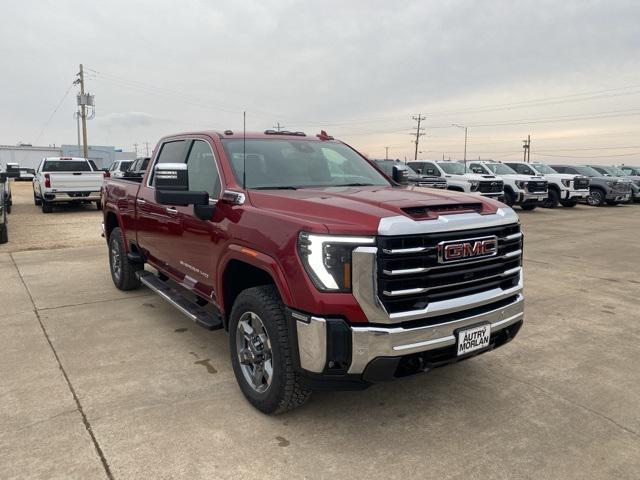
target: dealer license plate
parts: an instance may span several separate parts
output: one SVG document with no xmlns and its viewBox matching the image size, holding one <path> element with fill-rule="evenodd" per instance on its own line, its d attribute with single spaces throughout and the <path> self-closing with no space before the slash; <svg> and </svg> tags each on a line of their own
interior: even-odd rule
<svg viewBox="0 0 640 480">
<path fill-rule="evenodd" d="M 457 355 L 459 356 L 464 355 L 477 350 L 485 348 L 489 346 L 491 329 L 491 325 L 488 323 L 466 329 L 461 330 L 458 332 Z"/>
</svg>

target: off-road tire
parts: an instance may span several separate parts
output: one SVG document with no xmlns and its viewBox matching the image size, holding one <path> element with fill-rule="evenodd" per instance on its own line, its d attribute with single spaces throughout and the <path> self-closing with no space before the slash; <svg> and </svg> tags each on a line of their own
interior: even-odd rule
<svg viewBox="0 0 640 480">
<path fill-rule="evenodd" d="M 8 242 L 8 231 L 6 223 L 5 223 L 1 225 L 0 226 L 0 244 L 3 244 Z"/>
<path fill-rule="evenodd" d="M 284 306 L 276 288 L 272 285 L 267 285 L 249 288 L 241 292 L 236 299 L 232 308 L 229 326 L 229 340 L 231 359 L 235 376 L 241 390 L 249 402 L 260 411 L 267 414 L 277 414 L 294 409 L 304 404 L 312 392 L 302 385 L 293 365 L 293 357 L 294 353 L 289 338 L 289 330 L 285 314 Z M 238 322 L 245 312 L 252 312 L 259 316 L 270 339 L 272 355 L 273 379 L 267 390 L 261 393 L 255 390 L 246 380 L 241 370 L 237 352 L 236 337 L 238 333 Z"/>
<path fill-rule="evenodd" d="M 37 206 L 41 206 L 42 202 L 41 199 L 40 199 L 36 196 L 35 191 L 33 195 L 34 199 L 34 205 Z"/>
<path fill-rule="evenodd" d="M 41 203 L 42 212 L 46 214 L 54 212 L 53 211 L 53 207 L 51 203 L 43 200 Z"/>
<path fill-rule="evenodd" d="M 541 206 L 545 208 L 553 208 L 557 207 L 560 202 L 560 196 L 558 192 L 554 189 L 549 189 L 548 191 L 548 195 L 547 199 L 543 202 Z"/>
<path fill-rule="evenodd" d="M 593 187 L 590 192 L 589 196 L 587 198 L 587 204 L 591 206 L 601 206 L 605 204 L 606 200 L 606 192 L 602 189 L 597 187 Z"/>
<path fill-rule="evenodd" d="M 127 253 L 125 248 L 123 236 L 120 228 L 116 227 L 111 232 L 109 238 L 108 245 L 110 272 L 114 285 L 120 290 L 126 291 L 136 289 L 140 287 L 140 281 L 135 273 L 145 268 L 143 264 L 130 262 L 127 257 Z M 117 253 L 119 261 L 119 274 L 116 273 L 116 268 L 117 260 L 114 254 L 114 248 Z"/>
<path fill-rule="evenodd" d="M 561 200 L 560 203 L 563 207 L 570 208 L 575 207 L 578 203 L 578 201 L 576 200 Z"/>
<path fill-rule="evenodd" d="M 530 211 L 534 210 L 538 207 L 538 203 L 536 202 L 529 202 L 531 203 L 526 202 L 522 204 L 521 205 L 521 209 L 526 211 Z"/>
</svg>

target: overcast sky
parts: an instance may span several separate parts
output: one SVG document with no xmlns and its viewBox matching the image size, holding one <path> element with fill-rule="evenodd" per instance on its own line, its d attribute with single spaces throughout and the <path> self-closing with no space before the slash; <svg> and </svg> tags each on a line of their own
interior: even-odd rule
<svg viewBox="0 0 640 480">
<path fill-rule="evenodd" d="M 468 158 L 521 158 L 523 137 L 532 134 L 532 159 L 578 163 L 614 162 L 640 164 L 640 4 L 637 0 L 467 1 L 313 1 L 112 1 L 108 2 L 5 0 L 0 4 L 0 144 L 55 144 L 76 142 L 75 86 L 68 91 L 82 62 L 87 69 L 87 89 L 96 96 L 96 118 L 88 122 L 90 144 L 111 144 L 130 150 L 136 142 L 140 152 L 165 134 L 194 129 L 242 129 L 242 110 L 246 110 L 249 130 L 265 130 L 279 122 L 289 129 L 316 133 L 322 128 L 374 158 L 384 158 L 386 145 L 392 158 L 413 157 L 412 115 L 425 114 L 426 135 L 420 139 L 420 158 L 463 157 L 464 132 L 451 123 L 469 126 Z"/>
</svg>

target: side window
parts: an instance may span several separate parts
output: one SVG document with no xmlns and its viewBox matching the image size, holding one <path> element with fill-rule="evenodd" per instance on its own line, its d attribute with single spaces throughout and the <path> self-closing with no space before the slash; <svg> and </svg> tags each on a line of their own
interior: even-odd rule
<svg viewBox="0 0 640 480">
<path fill-rule="evenodd" d="M 486 174 L 483 167 L 482 166 L 478 164 L 472 163 L 469 168 L 471 171 L 472 172 L 476 174 Z"/>
<path fill-rule="evenodd" d="M 438 176 L 440 175 L 438 170 L 433 163 L 429 162 L 424 162 L 423 165 L 422 173 L 425 175 Z"/>
<path fill-rule="evenodd" d="M 221 188 L 220 178 L 217 169 L 214 156 L 211 148 L 207 142 L 200 140 L 195 140 L 192 146 L 187 159 L 187 164 L 189 183 L 189 190 L 196 191 L 204 191 L 208 192 L 211 198 L 218 198 Z"/>
<path fill-rule="evenodd" d="M 186 140 L 179 140 L 177 141 L 172 141 L 164 143 L 162 146 L 156 163 L 185 163 L 185 148 L 187 143 Z M 154 185 L 155 181 L 152 171 L 151 185 Z"/>
<path fill-rule="evenodd" d="M 518 164 L 517 172 L 521 174 L 530 175 L 534 175 L 534 173 L 529 166 L 522 164 Z"/>
</svg>

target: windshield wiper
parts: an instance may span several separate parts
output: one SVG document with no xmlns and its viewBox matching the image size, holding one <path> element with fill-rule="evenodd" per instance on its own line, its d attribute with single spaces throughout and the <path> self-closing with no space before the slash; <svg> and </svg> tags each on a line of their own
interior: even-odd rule
<svg viewBox="0 0 640 480">
<path fill-rule="evenodd" d="M 368 183 L 347 183 L 349 184 L 344 184 L 330 185 L 333 187 L 348 187 L 367 186 L 375 186 L 374 184 Z"/>
<path fill-rule="evenodd" d="M 299 188 L 292 186 L 260 186 L 256 187 L 251 187 L 252 189 L 259 190 L 267 190 L 271 189 L 278 190 L 296 190 Z"/>
</svg>

